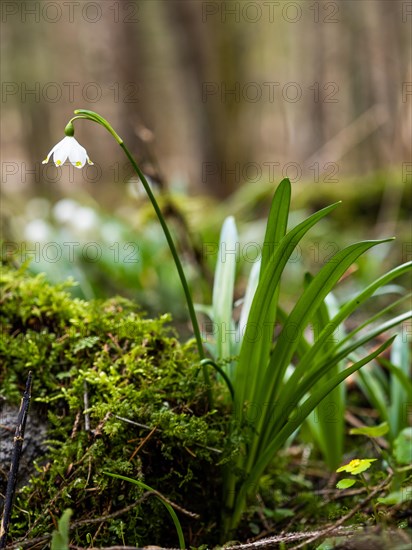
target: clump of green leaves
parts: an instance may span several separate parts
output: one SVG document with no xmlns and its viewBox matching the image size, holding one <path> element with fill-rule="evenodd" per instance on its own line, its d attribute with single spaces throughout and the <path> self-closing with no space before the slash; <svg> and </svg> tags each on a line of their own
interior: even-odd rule
<svg viewBox="0 0 412 550">
<path fill-rule="evenodd" d="M 38 456 L 35 474 L 17 495 L 10 541 L 46 536 L 52 532 L 62 511 L 69 508 L 74 510 L 70 525 L 70 540 L 72 544 L 114 545 L 122 543 L 139 546 L 147 544 L 175 545 L 176 533 L 164 528 L 171 520 L 162 502 L 149 497 L 142 484 L 146 483 L 179 507 L 193 513 L 196 517 L 178 513 L 188 544 L 208 540 L 213 543 L 216 531 L 211 526 L 218 516 L 220 474 L 218 464 L 221 459 L 226 425 L 220 413 L 207 410 L 206 392 L 192 343 L 181 345 L 168 326 L 169 315 L 156 319 L 144 319 L 134 304 L 120 298 L 99 302 L 88 302 L 71 298 L 67 288 L 71 283 L 54 287 L 49 285 L 43 276 L 30 277 L 24 269 L 16 270 L 5 267 L 1 274 L 3 336 L 0 346 L 0 394 L 9 403 L 18 403 L 28 369 L 33 370 L 32 413 L 44 418 L 48 426 L 48 441 L 43 456 Z M 105 475 L 105 471 L 139 480 L 141 484 L 136 485 Z M 188 524 L 197 535 L 188 534 Z"/>
<path fill-rule="evenodd" d="M 331 315 L 325 306 L 326 301 L 347 271 L 361 256 L 374 247 L 392 239 L 358 242 L 350 245 L 334 254 L 321 268 L 315 276 L 306 276 L 306 286 L 290 312 L 285 312 L 281 305 L 281 285 L 286 265 L 293 251 L 310 229 L 336 208 L 337 202 L 313 214 L 293 228 L 288 229 L 291 188 L 289 180 L 284 178 L 275 192 L 265 232 L 259 277 L 249 308 L 236 363 L 229 362 L 227 366 L 234 394 L 233 425 L 244 434 L 246 442 L 234 461 L 228 467 L 224 477 L 223 540 L 235 533 L 247 505 L 247 498 L 256 493 L 258 481 L 276 454 L 300 427 L 307 417 L 331 394 L 334 400 L 339 399 L 339 415 L 343 417 L 343 402 L 336 389 L 345 379 L 378 356 L 393 343 L 394 336 L 370 352 L 366 346 L 375 338 L 410 318 L 410 311 L 394 316 L 391 306 L 369 318 L 336 342 L 329 342 L 333 333 L 370 298 L 382 287 L 412 269 L 412 262 L 406 263 L 388 272 L 369 284 L 344 303 Z M 341 417 L 340 437 L 334 437 L 335 426 L 321 415 L 318 430 L 318 436 L 330 464 L 337 464 L 343 445 L 337 445 L 343 434 Z M 215 307 L 211 308 L 212 320 L 227 323 L 230 316 L 230 300 L 225 299 L 225 286 L 221 291 L 220 304 L 226 304 L 225 312 Z M 234 268 L 216 269 L 221 280 L 223 271 L 231 281 L 234 276 Z M 318 326 L 316 338 L 308 340 L 306 329 Z M 393 317 L 379 325 L 380 318 L 390 312 Z M 223 353 L 224 349 L 216 345 L 218 352 Z M 214 294 L 214 305 L 220 302 Z M 275 336 L 275 327 L 279 328 L 279 333 Z"/>
</svg>

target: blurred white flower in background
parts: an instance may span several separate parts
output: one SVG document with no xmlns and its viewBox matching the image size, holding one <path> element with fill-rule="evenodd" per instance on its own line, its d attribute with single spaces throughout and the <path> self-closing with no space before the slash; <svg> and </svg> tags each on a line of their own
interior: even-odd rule
<svg viewBox="0 0 412 550">
<path fill-rule="evenodd" d="M 50 226 L 44 220 L 40 219 L 34 219 L 26 224 L 24 231 L 24 235 L 25 239 L 31 242 L 44 242 L 48 240 L 52 232 Z"/>
<path fill-rule="evenodd" d="M 62 199 L 55 203 L 53 207 L 53 215 L 56 221 L 60 223 L 66 223 L 72 221 L 74 217 L 76 209 L 79 207 L 78 203 L 72 199 Z"/>
<path fill-rule="evenodd" d="M 53 208 L 53 215 L 56 221 L 61 224 L 67 224 L 81 232 L 85 232 L 98 226 L 98 216 L 93 208 L 86 206 L 81 206 L 79 203 L 72 199 L 62 199 L 55 204 Z"/>
<path fill-rule="evenodd" d="M 73 222 L 73 225 L 78 229 L 82 231 L 86 231 L 97 227 L 98 223 L 98 217 L 96 213 L 92 208 L 84 206 L 79 206 L 75 211 Z"/>
</svg>

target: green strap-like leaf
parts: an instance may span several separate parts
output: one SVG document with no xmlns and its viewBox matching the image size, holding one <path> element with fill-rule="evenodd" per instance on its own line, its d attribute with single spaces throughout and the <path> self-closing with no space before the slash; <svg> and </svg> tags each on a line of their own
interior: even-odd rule
<svg viewBox="0 0 412 550">
<path fill-rule="evenodd" d="M 306 339 L 304 334 L 302 334 L 297 345 L 296 352 L 299 357 L 304 357 L 306 353 L 310 350 L 312 344 Z M 287 322 L 288 315 L 285 310 L 278 305 L 277 312 L 277 318 L 281 326 L 285 326 L 283 325 Z"/>
<path fill-rule="evenodd" d="M 386 239 L 377 241 L 367 241 L 353 244 L 345 248 L 333 256 L 329 262 L 322 267 L 298 300 L 280 334 L 264 377 L 262 377 L 260 388 L 260 394 L 265 396 L 265 401 L 272 402 L 276 401 L 276 391 L 280 386 L 281 381 L 296 349 L 300 336 L 321 303 L 346 271 L 358 257 L 372 247 L 387 241 Z M 266 418 L 271 414 L 266 408 L 266 412 L 261 415 L 257 430 L 259 437 L 255 439 L 261 449 L 266 446 L 271 435 L 273 423 Z M 283 391 L 283 395 L 287 400 L 288 396 Z M 257 402 L 262 401 L 260 396 Z M 255 453 L 259 450 L 255 447 Z"/>
<path fill-rule="evenodd" d="M 345 348 L 341 349 L 337 345 L 331 349 L 328 355 L 316 360 L 314 367 L 298 379 L 294 373 L 288 381 L 290 388 L 296 387 L 298 383 L 307 392 L 320 375 L 315 373 L 320 369 L 322 371 L 329 368 L 369 342 L 381 334 L 412 317 L 412 312 L 406 312 L 376 327 L 360 339 L 348 344 Z"/>
<path fill-rule="evenodd" d="M 356 382 L 372 406 L 378 411 L 380 418 L 385 421 L 389 421 L 388 412 L 388 402 L 387 397 L 379 379 L 372 370 L 365 373 L 360 370 Z"/>
<path fill-rule="evenodd" d="M 342 459 L 344 426 L 345 387 L 342 383 L 329 393 L 315 409 L 316 420 L 313 420 L 309 415 L 307 420 L 310 428 L 321 449 L 328 467 L 331 471 L 336 469 Z M 311 320 L 314 340 L 316 341 L 321 331 L 330 324 L 329 311 L 325 299 L 315 312 Z M 319 380 L 313 387 L 311 391 L 316 391 L 325 381 L 325 377 L 329 378 L 339 373 L 339 364 L 336 364 L 323 376 Z M 313 278 L 310 274 L 306 274 L 305 279 L 306 287 L 312 282 Z"/>
<path fill-rule="evenodd" d="M 353 342 L 349 342 L 345 347 L 340 347 L 338 343 L 331 351 L 333 353 L 337 352 L 337 356 L 341 359 L 347 356 L 358 348 L 362 346 L 370 341 L 374 338 L 390 329 L 399 324 L 412 318 L 412 311 L 407 311 L 381 324 L 376 327 L 372 328 L 361 338 Z"/>
<path fill-rule="evenodd" d="M 390 400 L 389 414 L 391 434 L 394 438 L 399 431 L 406 427 L 408 422 L 407 418 L 406 403 L 412 403 L 412 397 L 410 375 L 411 356 L 410 351 L 410 344 L 406 338 L 397 337 L 391 351 L 391 364 L 388 365 L 391 371 Z M 407 380 L 402 382 L 402 378 Z"/>
<path fill-rule="evenodd" d="M 262 252 L 261 267 L 261 274 L 263 274 L 267 267 L 271 256 L 277 248 L 277 246 L 286 233 L 287 227 L 291 195 L 291 187 L 289 179 L 285 178 L 279 185 L 273 197 L 271 208 L 268 218 Z"/>
<path fill-rule="evenodd" d="M 407 295 L 393 302 L 386 307 L 379 310 L 374 316 L 370 317 L 360 324 L 354 329 L 346 334 L 346 336 L 339 341 L 339 345 L 342 346 L 347 342 L 353 340 L 355 335 L 370 325 L 374 323 L 382 317 L 383 317 L 387 314 L 392 312 L 392 310 L 398 308 L 400 304 L 409 299 L 410 299 L 411 295 Z"/>
<path fill-rule="evenodd" d="M 328 339 L 341 324 L 345 320 L 381 287 L 390 281 L 404 274 L 412 268 L 412 262 L 408 262 L 399 266 L 380 277 L 363 290 L 341 308 L 338 313 L 331 320 L 328 326 L 323 329 L 313 346 L 309 349 L 307 353 L 301 360 L 299 364 L 299 368 L 295 371 L 293 383 L 297 383 L 297 379 L 314 363 L 315 358 L 322 350 L 325 343 Z M 337 344 L 342 346 L 342 340 Z"/>
<path fill-rule="evenodd" d="M 281 393 L 277 406 L 280 415 L 275 417 L 276 423 L 282 423 L 285 417 L 284 413 L 289 395 L 296 394 L 300 399 L 310 391 L 314 384 L 331 368 L 347 357 L 353 352 L 389 329 L 406 320 L 412 316 L 412 312 L 407 312 L 379 326 L 359 340 L 354 342 L 341 350 L 337 347 L 334 354 L 324 357 L 316 362 L 315 366 L 304 375 L 299 382 L 292 376 L 287 382 Z"/>
<path fill-rule="evenodd" d="M 248 318 L 248 322 L 243 339 L 234 378 L 235 401 L 234 406 L 237 421 L 242 424 L 244 412 L 243 408 L 245 402 L 256 402 L 255 391 L 258 381 L 263 375 L 264 370 L 268 363 L 273 335 L 273 321 L 276 315 L 276 310 L 273 306 L 273 297 L 277 291 L 280 279 L 287 262 L 300 240 L 315 224 L 338 206 L 340 201 L 327 207 L 315 213 L 292 229 L 283 237 L 270 258 L 256 290 Z M 236 496 L 235 487 L 237 479 L 236 470 L 232 468 L 225 477 L 225 485 L 224 490 L 226 498 L 225 504 L 229 509 L 233 507 Z M 262 339 L 267 339 L 264 346 L 262 348 Z M 256 330 L 260 332 L 256 338 Z M 284 179 L 283 186 L 287 185 Z M 243 457 L 239 457 L 240 463 Z"/>
<path fill-rule="evenodd" d="M 258 285 L 260 274 L 261 264 L 261 260 L 254 263 L 250 272 L 246 288 L 244 298 L 238 324 L 237 331 L 237 339 L 238 345 L 236 349 L 236 354 L 238 354 L 240 349 L 243 336 L 249 319 L 249 315 L 254 296 Z"/>
<path fill-rule="evenodd" d="M 236 264 L 238 260 L 238 235 L 234 218 L 231 216 L 225 219 L 221 230 L 219 246 L 214 279 L 212 307 L 213 313 L 213 321 L 216 325 L 216 354 L 218 358 L 225 359 L 233 355 L 232 350 L 230 335 L 234 327 L 232 318 L 233 314 L 233 303 L 234 287 L 236 271 Z"/>
<path fill-rule="evenodd" d="M 274 195 L 267 223 L 262 252 L 260 279 L 261 281 L 269 264 L 270 259 L 278 247 L 280 242 L 284 237 L 286 233 L 290 206 L 291 192 L 290 180 L 286 178 L 279 184 Z M 274 328 L 276 321 L 276 314 L 280 288 L 280 284 L 278 284 L 270 297 L 270 302 L 267 308 L 267 315 L 259 320 L 263 325 L 265 334 L 260 339 L 260 354 L 262 358 L 268 357 L 272 344 L 272 336 Z"/>
<path fill-rule="evenodd" d="M 262 326 L 262 319 L 267 321 L 269 317 L 268 312 L 272 305 L 272 297 L 278 285 L 285 266 L 294 249 L 304 235 L 321 219 L 338 206 L 339 203 L 335 203 L 312 215 L 286 234 L 270 258 L 268 265 L 256 290 L 249 316 L 248 324 L 243 339 L 235 374 L 235 398 L 239 405 L 239 410 L 242 410 L 243 404 L 246 399 L 254 399 L 255 390 L 258 379 L 262 377 L 263 372 L 266 367 L 270 350 L 269 345 L 266 355 L 261 354 L 261 347 L 262 339 L 271 338 L 273 327 Z M 256 337 L 256 331 L 260 332 Z M 276 312 L 272 312 L 274 317 Z"/>
<path fill-rule="evenodd" d="M 328 294 L 346 271 L 356 260 L 362 254 L 374 246 L 387 242 L 393 239 L 383 239 L 385 240 L 369 241 L 355 243 L 345 248 L 333 256 L 329 262 L 323 266 L 299 299 L 289 316 L 288 320 L 279 336 L 274 355 L 267 372 L 265 383 L 270 379 L 272 380 L 281 379 L 286 368 L 296 349 L 297 336 L 301 334 L 311 318 Z M 276 377 L 273 377 L 273 371 L 276 366 Z"/>
</svg>

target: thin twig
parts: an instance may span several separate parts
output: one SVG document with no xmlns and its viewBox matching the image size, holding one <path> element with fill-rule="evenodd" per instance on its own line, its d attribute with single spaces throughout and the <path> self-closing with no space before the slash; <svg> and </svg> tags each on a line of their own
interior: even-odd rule
<svg viewBox="0 0 412 550">
<path fill-rule="evenodd" d="M 88 388 L 86 380 L 84 380 L 83 387 L 84 391 L 83 395 L 84 403 L 85 425 L 85 431 L 88 432 L 90 431 L 90 422 L 89 403 L 88 392 Z"/>
<path fill-rule="evenodd" d="M 95 518 L 80 520 L 71 523 L 71 528 L 75 528 L 84 525 L 88 525 L 103 522 L 107 520 L 115 518 L 124 514 L 143 502 L 146 498 L 153 493 L 150 491 L 146 491 L 141 498 L 137 500 L 132 504 L 129 505 L 122 509 L 112 513 Z"/>
<path fill-rule="evenodd" d="M 319 535 L 319 538 L 323 536 L 324 530 L 320 531 L 300 532 L 289 533 L 282 535 L 274 536 L 254 542 L 229 546 L 225 546 L 225 550 L 251 550 L 261 548 L 273 548 L 274 544 L 285 543 L 301 540 L 315 535 Z M 349 535 L 359 531 L 352 528 L 342 528 L 335 530 L 341 534 Z M 306 545 L 308 541 L 307 540 L 302 544 Z"/>
<path fill-rule="evenodd" d="M 134 547 L 128 546 L 115 546 L 103 548 L 96 548 L 92 547 L 92 548 L 88 547 L 86 548 L 73 545 L 70 544 L 69 547 L 72 550 L 143 550 L 143 548 Z"/>
<path fill-rule="evenodd" d="M 113 546 L 101 548 L 89 547 L 85 548 L 74 545 L 69 545 L 70 550 L 144 550 L 150 547 L 145 546 L 147 547 L 123 546 Z M 165 548 L 156 546 L 152 546 L 151 548 L 158 550 L 180 550 L 176 548 Z"/>
<path fill-rule="evenodd" d="M 81 411 L 78 411 L 76 414 L 70 437 L 72 439 L 74 439 L 77 433 L 80 423 L 81 415 Z"/>
<path fill-rule="evenodd" d="M 151 492 L 170 505 L 170 506 L 183 514 L 195 519 L 200 519 L 200 515 L 196 513 L 189 511 L 182 507 L 177 504 L 166 497 L 161 493 L 158 491 L 153 489 Z"/>
<path fill-rule="evenodd" d="M 116 415 L 112 414 L 113 417 L 123 421 L 124 422 L 149 430 L 153 429 L 151 427 L 144 424 L 139 423 L 123 417 Z"/>
<path fill-rule="evenodd" d="M 26 539 L 26 538 L 8 545 L 5 548 L 5 550 L 15 550 L 29 548 L 32 546 L 35 546 L 41 543 L 44 543 L 50 540 L 52 536 L 51 534 L 47 534 L 33 539 Z"/>
<path fill-rule="evenodd" d="M 93 435 L 95 438 L 102 435 L 102 430 L 108 419 L 111 415 L 112 413 L 110 412 L 109 411 L 99 423 L 97 427 L 92 431 Z"/>
<path fill-rule="evenodd" d="M 136 448 L 133 452 L 129 459 L 129 462 L 133 460 L 133 459 L 136 455 L 142 448 L 145 444 L 151 437 L 155 432 L 157 429 L 156 425 L 149 433 L 149 434 L 145 436 L 145 437 Z"/>
<path fill-rule="evenodd" d="M 6 542 L 12 509 L 12 505 L 16 487 L 18 473 L 22 451 L 26 423 L 31 396 L 32 378 L 32 371 L 29 371 L 23 396 L 21 402 L 20 410 L 19 410 L 12 454 L 10 472 L 9 472 L 1 525 L 0 526 L 0 549 L 6 548 Z"/>
</svg>

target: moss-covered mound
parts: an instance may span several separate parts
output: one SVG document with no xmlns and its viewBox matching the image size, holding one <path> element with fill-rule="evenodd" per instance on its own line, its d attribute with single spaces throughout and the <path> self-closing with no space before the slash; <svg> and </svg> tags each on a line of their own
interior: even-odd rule
<svg viewBox="0 0 412 550">
<path fill-rule="evenodd" d="M 99 303 L 72 299 L 67 288 L 72 282 L 52 288 L 42 276 L 30 277 L 23 268 L 17 271 L 3 266 L 1 281 L 0 408 L 19 404 L 29 369 L 33 372 L 31 416 L 41 417 L 47 425 L 47 440 L 43 454 L 37 457 L 35 473 L 19 489 L 15 503 L 9 542 L 49 536 L 63 511 L 72 507 L 71 542 L 80 546 L 107 546 L 119 544 L 177 546 L 177 536 L 170 516 L 161 501 L 154 495 L 134 484 L 108 476 L 105 471 L 144 481 L 174 504 L 185 534 L 187 546 L 217 542 L 220 493 L 220 466 L 225 430 L 223 416 L 216 411 L 206 412 L 205 390 L 193 346 L 180 344 L 167 325 L 168 316 L 153 320 L 142 318 L 134 304 L 119 298 Z M 0 466 L 0 493 L 4 494 L 8 464 Z M 28 424 L 26 445 L 30 446 L 32 438 Z M 8 431 L 12 438 L 14 426 L 10 425 Z"/>
</svg>

